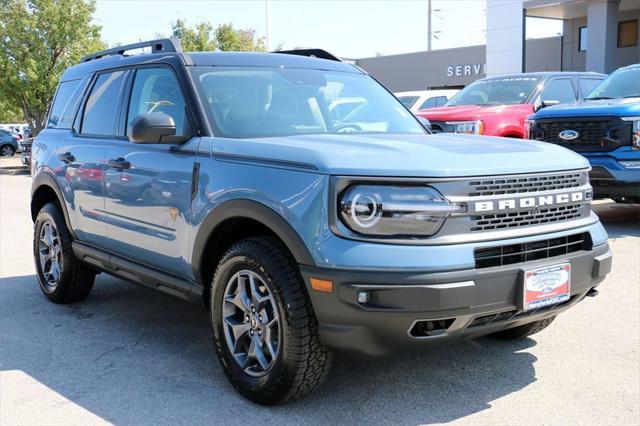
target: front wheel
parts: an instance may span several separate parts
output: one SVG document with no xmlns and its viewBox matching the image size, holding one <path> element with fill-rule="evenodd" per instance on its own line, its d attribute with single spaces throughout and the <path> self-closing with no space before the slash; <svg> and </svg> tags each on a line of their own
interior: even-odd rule
<svg viewBox="0 0 640 426">
<path fill-rule="evenodd" d="M 275 238 L 263 237 L 244 240 L 232 246 L 223 257 L 219 264 L 212 283 L 211 314 L 217 353 L 225 373 L 232 384 L 242 395 L 255 402 L 267 405 L 282 403 L 308 394 L 322 383 L 329 370 L 333 354 L 321 344 L 318 335 L 318 325 L 312 307 L 296 264 L 284 246 Z"/>
<path fill-rule="evenodd" d="M 10 157 L 14 155 L 15 153 L 15 149 L 13 146 L 9 145 L 2 145 L 4 146 L 0 147 L 0 154 L 3 156 Z"/>
<path fill-rule="evenodd" d="M 48 299 L 56 303 L 71 303 L 79 301 L 87 297 L 91 290 L 95 279 L 95 273 L 77 260 L 72 249 L 72 238 L 60 209 L 56 204 L 48 203 L 41 208 L 35 221 L 33 246 L 35 263 L 40 288 Z"/>
<path fill-rule="evenodd" d="M 552 316 L 541 320 L 522 325 L 517 327 L 511 328 L 504 330 L 491 334 L 491 336 L 497 338 L 505 340 L 512 340 L 521 339 L 530 336 L 539 332 L 546 328 L 552 323 L 556 316 Z"/>
</svg>

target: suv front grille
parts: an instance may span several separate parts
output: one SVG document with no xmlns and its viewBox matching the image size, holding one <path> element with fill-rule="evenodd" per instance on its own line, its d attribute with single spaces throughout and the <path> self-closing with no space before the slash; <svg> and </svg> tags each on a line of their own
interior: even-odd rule
<svg viewBox="0 0 640 426">
<path fill-rule="evenodd" d="M 581 173 L 567 173 L 567 174 L 515 177 L 499 179 L 481 180 L 469 182 L 471 189 L 469 196 L 484 196 L 536 192 L 574 188 L 581 185 L 580 181 Z"/>
<path fill-rule="evenodd" d="M 531 131 L 531 138 L 556 144 L 573 150 L 579 152 L 610 151 L 615 149 L 622 145 L 629 144 L 631 138 L 630 125 L 616 118 L 591 118 L 587 120 L 545 121 L 544 119 L 536 122 Z M 564 140 L 558 135 L 565 130 L 575 130 L 579 135 L 575 140 Z"/>
<path fill-rule="evenodd" d="M 565 255 L 579 251 L 592 249 L 592 242 L 589 233 L 583 233 L 566 236 L 524 243 L 476 249 L 474 255 L 476 268 L 481 268 L 501 266 Z"/>
<path fill-rule="evenodd" d="M 526 211 L 497 214 L 492 214 L 477 216 L 472 216 L 473 225 L 470 230 L 473 232 L 512 228 L 571 220 L 580 218 L 582 214 L 581 210 L 582 204 L 575 204 L 573 205 L 561 206 L 549 208 L 539 209 L 539 211 Z"/>
</svg>

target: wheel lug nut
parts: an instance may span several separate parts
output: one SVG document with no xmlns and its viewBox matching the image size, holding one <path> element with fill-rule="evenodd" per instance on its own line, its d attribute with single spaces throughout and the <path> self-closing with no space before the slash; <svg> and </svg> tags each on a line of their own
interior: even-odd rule
<svg viewBox="0 0 640 426">
<path fill-rule="evenodd" d="M 249 315 L 246 315 L 245 317 L 245 321 L 248 322 L 250 319 Z"/>
<path fill-rule="evenodd" d="M 250 333 L 253 337 L 254 333 L 254 330 L 252 330 L 254 329 L 250 330 Z"/>
<path fill-rule="evenodd" d="M 263 319 L 262 315 L 259 315 L 259 321 L 263 321 Z"/>
</svg>

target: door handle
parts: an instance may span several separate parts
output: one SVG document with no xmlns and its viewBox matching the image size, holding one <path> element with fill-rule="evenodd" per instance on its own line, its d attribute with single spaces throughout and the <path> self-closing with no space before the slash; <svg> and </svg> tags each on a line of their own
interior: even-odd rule
<svg viewBox="0 0 640 426">
<path fill-rule="evenodd" d="M 110 167 L 122 170 L 127 169 L 129 169 L 131 165 L 130 162 L 120 157 L 121 158 L 112 159 L 108 160 L 108 161 L 107 165 Z"/>
<path fill-rule="evenodd" d="M 75 161 L 75 157 L 69 152 L 68 152 L 61 154 L 58 156 L 59 160 L 63 162 L 68 164 L 73 162 Z"/>
</svg>

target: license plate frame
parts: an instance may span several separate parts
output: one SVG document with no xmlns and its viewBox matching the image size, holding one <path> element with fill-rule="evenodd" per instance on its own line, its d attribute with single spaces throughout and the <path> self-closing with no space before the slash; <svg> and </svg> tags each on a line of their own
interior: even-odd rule
<svg viewBox="0 0 640 426">
<path fill-rule="evenodd" d="M 565 262 L 526 270 L 524 270 L 522 283 L 523 305 L 523 311 L 530 311 L 566 302 L 570 299 L 571 283 L 571 263 Z"/>
</svg>

